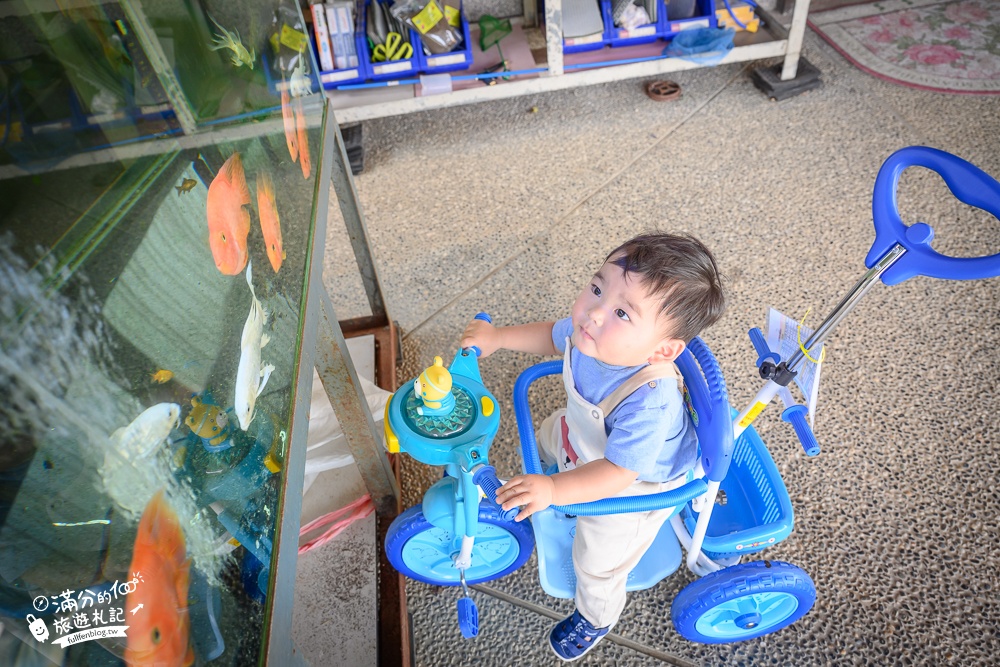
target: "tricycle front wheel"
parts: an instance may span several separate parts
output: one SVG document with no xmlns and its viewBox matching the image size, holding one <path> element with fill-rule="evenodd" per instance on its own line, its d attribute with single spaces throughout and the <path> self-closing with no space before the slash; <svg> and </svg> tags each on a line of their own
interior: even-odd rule
<svg viewBox="0 0 1000 667">
<path fill-rule="evenodd" d="M 755 638 L 774 632 L 791 624 L 806 614 L 814 604 L 816 597 L 815 585 L 803 569 L 789 563 L 774 561 L 752 561 L 724 568 L 692 582 L 677 595 L 672 604 L 671 615 L 676 630 L 688 640 L 705 644 L 731 643 Z"/>
<path fill-rule="evenodd" d="M 389 561 L 399 572 L 415 580 L 437 585 L 461 585 L 459 571 L 453 567 L 453 558 L 460 551 L 462 538 L 432 524 L 424 517 L 421 504 L 402 512 L 390 525 L 385 540 L 385 549 Z M 484 499 L 479 506 L 479 529 L 473 549 L 471 567 L 465 572 L 467 584 L 476 584 L 499 578 L 519 568 L 528 560 L 534 547 L 534 537 L 529 522 L 505 521 L 499 518 L 496 505 Z"/>
</svg>

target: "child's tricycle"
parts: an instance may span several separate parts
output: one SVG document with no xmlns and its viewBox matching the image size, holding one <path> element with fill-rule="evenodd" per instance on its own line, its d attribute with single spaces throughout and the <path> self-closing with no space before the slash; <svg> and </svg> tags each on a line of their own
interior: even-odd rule
<svg viewBox="0 0 1000 667">
<path fill-rule="evenodd" d="M 906 226 L 899 217 L 895 196 L 899 178 L 908 166 L 922 166 L 938 172 L 958 199 L 1000 217 L 1000 184 L 979 169 L 955 156 L 927 147 L 908 147 L 890 156 L 879 171 L 872 200 L 876 239 L 865 261 L 869 270 L 798 351 L 785 361 L 770 349 L 759 329 L 750 332 L 764 386 L 746 409 L 734 416 L 719 365 L 705 344 L 696 337 L 676 361 L 685 381 L 684 399 L 699 438 L 700 458 L 691 480 L 672 491 L 549 508 L 531 516 L 532 528 L 512 520 L 517 510 L 503 511 L 493 500 L 500 485 L 487 453 L 499 426 L 499 404 L 482 383 L 475 348 L 458 352 L 447 371 L 439 359 L 417 379 L 394 394 L 386 407 L 385 430 L 389 451 L 405 451 L 422 463 L 445 466 L 445 476 L 425 493 L 422 504 L 406 510 L 391 524 L 384 544 L 389 560 L 399 571 L 415 579 L 437 585 L 462 585 L 465 595 L 458 601 L 459 625 L 466 638 L 478 634 L 478 617 L 466 585 L 502 577 L 525 564 L 537 539 L 539 573 L 543 589 L 555 597 L 572 598 L 576 587 L 571 552 L 576 516 L 677 508 L 629 578 L 628 591 L 648 588 L 678 568 L 685 548 L 687 567 L 701 577 L 683 589 L 672 602 L 672 620 L 680 635 L 701 643 L 727 643 L 759 637 L 785 627 L 807 613 L 816 599 L 815 587 L 803 569 L 787 563 L 763 560 L 740 562 L 742 555 L 755 553 L 786 538 L 793 528 L 793 514 L 789 496 L 768 450 L 751 425 L 777 394 L 787 403 L 781 418 L 791 423 L 808 455 L 820 452 L 802 406 L 789 403 L 787 390 L 810 351 L 817 348 L 879 278 L 889 286 L 916 275 L 948 279 L 976 279 L 1000 275 L 1000 255 L 975 258 L 946 258 L 929 247 L 934 231 L 924 222 Z M 514 387 L 514 403 L 525 473 L 553 473 L 541 470 L 528 403 L 528 388 L 538 378 L 561 371 L 561 360 L 533 365 L 521 374 Z"/>
</svg>

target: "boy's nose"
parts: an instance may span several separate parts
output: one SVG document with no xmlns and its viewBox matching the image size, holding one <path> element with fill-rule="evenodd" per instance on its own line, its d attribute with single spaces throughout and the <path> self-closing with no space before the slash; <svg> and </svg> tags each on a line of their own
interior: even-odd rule
<svg viewBox="0 0 1000 667">
<path fill-rule="evenodd" d="M 588 315 L 591 320 L 597 325 L 600 326 L 603 322 L 604 315 L 603 313 L 603 309 L 598 306 L 595 306 L 589 310 Z"/>
</svg>

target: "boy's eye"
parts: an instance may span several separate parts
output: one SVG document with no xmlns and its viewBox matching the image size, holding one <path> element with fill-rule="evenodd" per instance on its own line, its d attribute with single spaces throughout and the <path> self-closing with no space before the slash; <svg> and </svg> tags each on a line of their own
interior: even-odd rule
<svg viewBox="0 0 1000 667">
<path fill-rule="evenodd" d="M 630 320 L 630 319 L 628 315 L 624 310 L 619 308 L 615 310 L 615 314 L 620 318 L 627 321 Z"/>
<path fill-rule="evenodd" d="M 593 284 L 591 285 L 592 293 L 596 296 L 600 296 L 602 292 L 600 288 L 597 285 Z"/>
</svg>

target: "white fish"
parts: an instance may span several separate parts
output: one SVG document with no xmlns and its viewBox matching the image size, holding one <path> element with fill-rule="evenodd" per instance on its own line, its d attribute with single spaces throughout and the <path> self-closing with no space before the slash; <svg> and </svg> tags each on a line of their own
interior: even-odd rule
<svg viewBox="0 0 1000 667">
<path fill-rule="evenodd" d="M 155 490 L 162 486 L 162 479 L 170 478 L 170 472 L 159 452 L 160 447 L 179 423 L 180 405 L 172 403 L 160 403 L 145 410 L 126 427 L 117 429 L 108 440 L 101 473 L 105 491 L 124 509 L 138 516 Z"/>
<path fill-rule="evenodd" d="M 292 97 L 299 97 L 312 94 L 312 79 L 306 75 L 305 68 L 305 57 L 301 53 L 298 62 L 292 73 L 289 83 L 289 92 Z"/>
<path fill-rule="evenodd" d="M 256 297 L 252 283 L 252 263 L 248 262 L 246 273 L 247 282 L 250 288 L 252 299 L 251 307 L 241 336 L 241 354 L 236 379 L 235 388 L 234 407 L 241 429 L 246 431 L 252 420 L 256 400 L 263 390 L 274 368 L 270 363 L 262 367 L 261 350 L 269 341 L 269 336 L 262 331 L 267 321 L 268 314 Z"/>
<path fill-rule="evenodd" d="M 171 430 L 179 424 L 180 406 L 174 403 L 160 403 L 145 410 L 126 427 L 117 430 L 111 437 L 111 444 L 119 453 L 131 460 L 148 456 L 169 436 Z"/>
</svg>

